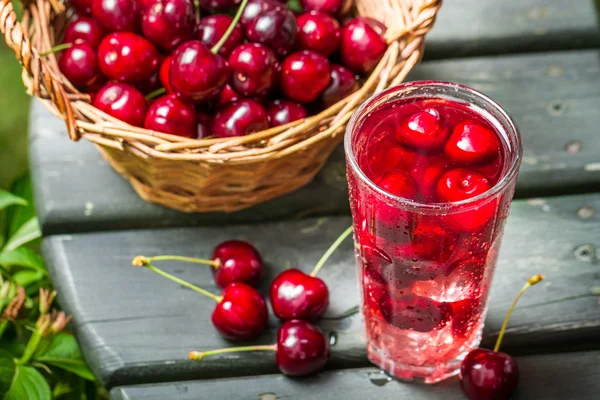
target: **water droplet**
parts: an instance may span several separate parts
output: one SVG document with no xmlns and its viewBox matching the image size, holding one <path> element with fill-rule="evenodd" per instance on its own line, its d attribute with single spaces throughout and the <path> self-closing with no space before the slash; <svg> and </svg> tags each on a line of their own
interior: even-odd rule
<svg viewBox="0 0 600 400">
<path fill-rule="evenodd" d="M 333 331 L 332 330 L 329 334 L 329 341 L 331 346 L 335 346 L 337 342 L 338 336 L 337 337 L 337 332 Z"/>
</svg>

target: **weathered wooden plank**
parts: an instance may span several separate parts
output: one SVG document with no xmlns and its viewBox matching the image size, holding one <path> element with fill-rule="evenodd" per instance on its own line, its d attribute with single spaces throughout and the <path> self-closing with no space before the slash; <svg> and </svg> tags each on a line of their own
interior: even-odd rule
<svg viewBox="0 0 600 400">
<path fill-rule="evenodd" d="M 246 226 L 187 228 L 52 236 L 45 239 L 43 249 L 53 281 L 60 295 L 61 306 L 74 315 L 73 324 L 86 357 L 96 374 L 106 386 L 270 373 L 275 371 L 271 354 L 233 355 L 198 363 L 185 360 L 189 350 L 229 346 L 210 326 L 211 301 L 147 271 L 129 266 L 132 258 L 136 254 L 151 255 L 169 253 L 206 257 L 217 243 L 232 238 L 251 239 L 266 258 L 268 272 L 260 289 L 266 294 L 269 281 L 282 269 L 296 267 L 309 271 L 329 245 L 351 221 L 346 216 Z M 506 229 L 504 244 L 492 290 L 492 298 L 483 343 L 489 346 L 496 336 L 509 303 L 526 278 L 535 273 L 544 273 L 548 279 L 523 298 L 512 319 L 503 347 L 517 354 L 554 351 L 575 344 L 581 349 L 597 348 L 600 331 L 600 304 L 597 297 L 600 284 L 600 194 L 515 201 Z M 357 291 L 352 246 L 348 240 L 333 257 L 320 275 L 329 285 L 331 292 L 331 306 L 322 327 L 337 338 L 329 368 L 347 368 L 367 365 L 364 348 L 359 338 L 359 316 L 333 320 L 357 304 Z M 216 291 L 210 271 L 202 266 L 171 263 L 163 265 L 166 270 L 212 291 Z M 272 343 L 277 321 L 271 321 L 269 328 L 258 342 Z"/>
<path fill-rule="evenodd" d="M 517 196 L 565 193 L 597 190 L 600 186 L 600 142 L 597 138 L 597 128 L 600 124 L 600 54 L 597 50 L 510 57 L 492 57 L 424 63 L 411 75 L 412 79 L 436 79 L 457 81 L 484 91 L 506 107 L 520 126 L 524 138 L 525 156 L 518 183 Z M 151 227 L 209 225 L 274 220 L 299 216 L 347 213 L 348 206 L 343 153 L 340 147 L 325 168 L 311 184 L 297 192 L 238 213 L 183 214 L 141 201 L 133 191 L 101 158 L 91 144 L 84 141 L 71 143 L 61 123 L 34 101 L 32 110 L 30 156 L 38 213 L 45 234 Z"/>
<path fill-rule="evenodd" d="M 257 377 L 169 383 L 114 388 L 111 392 L 111 400 L 161 400 L 240 399 L 274 400 L 281 399 L 306 399 L 310 390 L 310 399 L 337 399 L 384 400 L 391 399 L 431 400 L 435 399 L 454 400 L 466 399 L 460 389 L 457 377 L 433 386 L 426 386 L 389 380 L 376 368 L 362 368 L 337 371 L 324 372 L 316 376 L 299 380 L 287 378 L 281 375 L 266 375 Z M 592 399 L 600 390 L 600 351 L 517 357 L 520 373 L 520 382 L 517 390 L 511 399 L 578 400 Z"/>
<path fill-rule="evenodd" d="M 597 20 L 597 11 L 594 0 L 515 0 L 493 1 L 471 0 L 451 0 L 445 2 L 440 10 L 436 24 L 427 39 L 426 58 L 463 57 L 467 56 L 555 50 L 597 47 L 600 43 L 600 32 Z"/>
</svg>

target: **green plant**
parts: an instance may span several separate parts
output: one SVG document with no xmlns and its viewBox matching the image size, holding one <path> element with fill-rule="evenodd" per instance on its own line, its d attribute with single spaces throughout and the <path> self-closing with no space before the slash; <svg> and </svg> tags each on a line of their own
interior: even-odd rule
<svg viewBox="0 0 600 400">
<path fill-rule="evenodd" d="M 50 283 L 43 259 L 36 251 L 41 234 L 32 204 L 31 187 L 29 177 L 25 176 L 14 183 L 9 191 L 0 190 L 0 394 L 5 400 L 94 399 L 103 398 L 105 394 L 96 382 L 84 359 L 74 336 L 66 330 L 70 317 L 52 306 L 56 293 L 50 287 Z"/>
</svg>

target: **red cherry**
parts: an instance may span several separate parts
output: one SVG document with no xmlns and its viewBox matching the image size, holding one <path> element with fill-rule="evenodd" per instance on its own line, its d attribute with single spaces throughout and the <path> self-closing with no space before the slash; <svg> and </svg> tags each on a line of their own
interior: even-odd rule
<svg viewBox="0 0 600 400">
<path fill-rule="evenodd" d="M 340 26 L 337 20 L 326 13 L 312 12 L 303 14 L 297 17 L 298 33 L 297 43 L 300 49 L 311 50 L 326 56 L 328 56 L 336 50 L 339 46 L 341 33 Z"/>
<path fill-rule="evenodd" d="M 96 54 L 93 48 L 87 42 L 80 42 L 74 44 L 69 48 L 63 51 L 58 62 L 59 69 L 68 80 L 78 89 L 84 89 L 98 82 L 102 79 L 100 70 L 98 64 Z"/>
<path fill-rule="evenodd" d="M 365 17 L 357 17 L 343 27 L 341 37 L 341 55 L 343 63 L 352 70 L 358 73 L 367 73 L 374 69 L 387 49 L 387 45 L 383 36 L 387 28 L 380 22 L 371 18 Z"/>
<path fill-rule="evenodd" d="M 328 108 L 358 90 L 359 86 L 355 76 L 351 71 L 340 65 L 332 64 L 331 67 L 331 80 L 329 85 L 322 93 L 320 97 L 320 103 L 323 108 Z"/>
<path fill-rule="evenodd" d="M 150 7 L 154 4 L 156 0 L 136 0 L 138 4 L 139 9 L 143 12 L 144 11 L 149 7 Z"/>
<path fill-rule="evenodd" d="M 260 293 L 252 287 L 243 283 L 236 282 L 230 284 L 223 289 L 222 295 L 222 300 L 218 303 L 213 312 L 211 318 L 213 324 L 222 336 L 230 340 L 252 340 L 259 336 L 267 326 L 268 318 L 267 308 L 264 300 Z"/>
<path fill-rule="evenodd" d="M 142 93 L 132 86 L 126 84 L 115 82 L 109 82 L 101 89 L 97 93 L 93 101 L 93 106 L 106 113 L 124 122 L 134 126 L 142 127 L 147 109 L 146 102 Z"/>
<path fill-rule="evenodd" d="M 256 43 L 248 43 L 239 46 L 232 52 L 229 58 L 229 65 L 231 69 L 231 85 L 234 90 L 242 95 L 247 97 L 254 96 L 265 96 L 274 84 L 276 75 L 276 67 L 277 59 L 275 55 L 269 48 L 264 45 Z"/>
<path fill-rule="evenodd" d="M 217 285 L 224 287 L 233 282 L 240 282 L 252 285 L 257 284 L 264 272 L 264 267 L 262 259 L 256 248 L 247 242 L 235 240 L 220 243 L 214 250 L 212 258 L 216 263 L 212 269 L 214 278 Z"/>
<path fill-rule="evenodd" d="M 229 69 L 225 60 L 221 57 L 212 53 L 204 44 L 197 40 L 191 40 L 179 46 L 174 52 L 169 69 L 169 81 L 173 91 L 186 100 L 196 102 L 202 102 L 211 99 L 218 95 L 229 79 Z"/>
<path fill-rule="evenodd" d="M 229 11 L 238 7 L 242 0 L 197 0 L 201 8 L 214 12 L 215 11 Z"/>
<path fill-rule="evenodd" d="M 170 85 L 169 78 L 169 72 L 172 56 L 168 56 L 164 58 L 164 59 L 161 63 L 159 69 L 159 79 L 162 85 L 168 93 L 172 93 L 173 91 Z"/>
<path fill-rule="evenodd" d="M 242 96 L 236 92 L 229 84 L 226 84 L 217 97 L 214 101 L 214 106 L 218 109 L 223 107 L 228 104 L 235 102 L 242 99 Z"/>
<path fill-rule="evenodd" d="M 280 100 L 275 100 L 268 106 L 267 110 L 270 126 L 273 127 L 284 125 L 297 120 L 305 118 L 307 115 L 306 109 L 300 104 L 288 100 L 278 99 Z"/>
<path fill-rule="evenodd" d="M 396 169 L 386 172 L 376 183 L 378 186 L 387 192 L 393 195 L 413 200 L 417 198 L 419 193 L 419 188 L 414 178 L 400 170 Z"/>
<path fill-rule="evenodd" d="M 257 351 L 274 351 L 276 355 L 276 364 L 281 372 L 290 376 L 303 376 L 317 372 L 323 368 L 329 359 L 330 351 L 329 343 L 321 329 L 305 321 L 297 320 L 291 320 L 281 325 L 278 330 L 276 344 L 247 346 L 206 351 L 193 351 L 189 353 L 189 359 L 199 361 L 206 357 L 226 353 Z"/>
<path fill-rule="evenodd" d="M 282 5 L 276 1 L 272 0 L 249 0 L 244 10 L 240 20 L 241 24 L 245 27 L 249 25 L 255 18 L 269 10 L 281 9 Z"/>
<path fill-rule="evenodd" d="M 233 20 L 233 18 L 227 15 L 212 15 L 202 18 L 198 25 L 197 24 L 196 38 L 210 48 L 217 44 L 229 27 Z M 226 59 L 236 47 L 243 43 L 244 40 L 244 36 L 242 28 L 240 24 L 236 24 L 235 28 L 217 53 Z"/>
<path fill-rule="evenodd" d="M 300 0 L 300 4 L 301 4 L 304 11 L 319 11 L 331 14 L 335 14 L 339 13 L 341 9 L 343 4 L 343 0 Z"/>
<path fill-rule="evenodd" d="M 442 175 L 437 184 L 437 195 L 441 202 L 454 202 L 468 199 L 479 195 L 489 190 L 492 186 L 489 180 L 482 174 L 478 172 L 469 170 L 462 168 L 457 168 L 449 171 Z"/>
<path fill-rule="evenodd" d="M 295 320 L 285 322 L 280 327 L 277 334 L 276 362 L 280 371 L 289 376 L 304 376 L 317 372 L 323 368 L 329 359 L 330 351 L 330 347 L 329 342 L 320 328 L 305 321 Z"/>
<path fill-rule="evenodd" d="M 297 269 L 290 269 L 279 274 L 273 281 L 270 287 L 270 301 L 274 314 L 281 320 L 301 319 L 306 320 L 315 320 L 321 317 L 326 310 L 329 304 L 329 294 L 327 286 L 320 278 L 311 276 Z"/>
<path fill-rule="evenodd" d="M 92 17 L 108 32 L 126 31 L 133 32 L 138 32 L 140 24 L 140 8 L 137 1 L 129 0 L 92 0 Z"/>
<path fill-rule="evenodd" d="M 97 49 L 104 36 L 104 32 L 98 23 L 92 18 L 84 16 L 80 16 L 66 26 L 63 41 L 65 43 L 74 43 L 79 40 L 86 42 L 94 49 Z"/>
<path fill-rule="evenodd" d="M 154 0 L 152 5 L 143 10 L 142 15 L 142 30 L 146 38 L 162 50 L 167 51 L 171 51 L 182 43 L 192 38 L 195 22 L 195 11 L 194 6 L 191 0 Z"/>
<path fill-rule="evenodd" d="M 193 106 L 183 102 L 174 94 L 169 94 L 156 99 L 150 107 L 145 117 L 144 128 L 156 131 L 194 139 L 197 135 L 197 124 L 195 110 Z"/>
<path fill-rule="evenodd" d="M 273 49 L 277 55 L 282 56 L 287 55 L 294 44 L 297 32 L 297 25 L 296 20 L 293 14 L 290 10 L 282 8 L 276 8 L 262 13 L 245 25 L 245 34 L 248 40 L 252 42 L 261 43 Z"/>
<path fill-rule="evenodd" d="M 519 370 L 516 362 L 512 357 L 505 353 L 492 351 L 484 349 L 475 349 L 470 352 L 461 363 L 461 388 L 469 400 L 503 400 L 508 399 L 515 390 L 517 386 L 519 378 Z"/>
<path fill-rule="evenodd" d="M 284 60 L 281 66 L 281 88 L 286 97 L 301 103 L 308 103 L 314 101 L 323 91 L 329 85 L 331 78 L 330 74 L 331 70 L 329 61 L 323 56 L 314 52 L 305 50 L 299 52 L 293 53 Z"/>
<path fill-rule="evenodd" d="M 133 83 L 145 81 L 151 77 L 157 69 L 159 62 L 159 54 L 153 45 L 141 36 L 128 32 L 118 32 L 107 35 L 101 42 L 98 51 L 99 66 L 103 73 L 111 79 L 127 83 Z"/>
<path fill-rule="evenodd" d="M 205 112 L 196 109 L 196 115 L 198 123 L 197 132 L 197 138 L 200 139 L 207 137 L 211 135 L 208 129 L 212 116 Z"/>
<path fill-rule="evenodd" d="M 400 122 L 394 136 L 400 144 L 419 150 L 426 151 L 434 151 L 442 148 L 449 134 L 449 131 L 444 121 L 437 111 L 429 108 L 428 110 L 416 113 Z"/>
<path fill-rule="evenodd" d="M 442 326 L 449 318 L 451 314 L 451 309 L 426 297 L 411 295 L 405 295 L 395 299 L 386 294 L 380 299 L 379 307 L 383 317 L 391 325 L 401 329 L 412 330 L 419 332 L 429 332 Z"/>
<path fill-rule="evenodd" d="M 468 120 L 460 123 L 454 127 L 452 134 L 446 144 L 444 150 L 447 157 L 452 161 L 469 165 L 482 163 L 490 160 L 498 156 L 500 152 L 500 143 L 497 135 L 491 130 L 476 121 Z"/>
<path fill-rule="evenodd" d="M 244 99 L 227 105 L 216 113 L 213 118 L 210 125 L 210 132 L 217 137 L 227 137 L 244 136 L 256 132 L 264 130 L 268 128 L 268 119 L 266 111 L 263 106 L 254 100 Z"/>
<path fill-rule="evenodd" d="M 482 304 L 481 299 L 466 299 L 450 303 L 453 310 L 452 327 L 452 333 L 455 337 L 464 338 L 475 328 L 475 324 L 481 314 L 481 306 Z"/>
<path fill-rule="evenodd" d="M 69 3 L 76 9 L 79 14 L 82 14 L 87 16 L 91 15 L 92 9 L 92 0 L 70 0 Z"/>
</svg>

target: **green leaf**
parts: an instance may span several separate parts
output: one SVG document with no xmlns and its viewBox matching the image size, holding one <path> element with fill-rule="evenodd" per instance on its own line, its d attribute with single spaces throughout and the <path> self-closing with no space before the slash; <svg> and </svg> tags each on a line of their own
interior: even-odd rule
<svg viewBox="0 0 600 400">
<path fill-rule="evenodd" d="M 28 204 L 26 200 L 22 198 L 4 190 L 0 190 L 0 211 L 10 206 L 17 205 L 23 206 L 27 206 Z"/>
<path fill-rule="evenodd" d="M 24 174 L 12 183 L 10 190 L 13 194 L 25 199 L 29 205 L 25 207 L 13 207 L 7 210 L 7 219 L 8 223 L 6 237 L 10 237 L 26 222 L 36 215 L 34 205 L 31 182 L 29 174 Z"/>
<path fill-rule="evenodd" d="M 6 268 L 16 266 L 38 270 L 45 271 L 45 266 L 42 257 L 30 249 L 24 247 L 20 247 L 13 250 L 9 250 L 0 252 L 0 264 Z"/>
<path fill-rule="evenodd" d="M 0 395 L 4 395 L 9 389 L 15 373 L 15 364 L 13 359 L 14 357 L 9 353 L 3 350 L 0 350 Z"/>
<path fill-rule="evenodd" d="M 17 365 L 15 373 L 9 391 L 4 395 L 4 400 L 51 400 L 51 389 L 43 375 L 34 368 L 29 366 L 21 365 Z"/>
<path fill-rule="evenodd" d="M 38 270 L 23 270 L 15 273 L 11 276 L 12 281 L 25 288 L 26 288 L 33 283 L 43 279 L 45 275 L 42 271 Z"/>
<path fill-rule="evenodd" d="M 35 361 L 58 367 L 71 372 L 85 379 L 93 381 L 95 377 L 87 365 L 82 355 L 78 344 L 73 335 L 63 332 L 56 335 L 53 339 L 51 344 L 41 353 L 34 357 Z"/>
<path fill-rule="evenodd" d="M 34 216 L 22 225 L 8 240 L 5 246 L 4 250 L 13 250 L 34 240 L 40 237 L 41 233 L 38 221 L 36 217 Z"/>
</svg>

